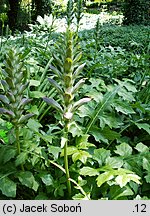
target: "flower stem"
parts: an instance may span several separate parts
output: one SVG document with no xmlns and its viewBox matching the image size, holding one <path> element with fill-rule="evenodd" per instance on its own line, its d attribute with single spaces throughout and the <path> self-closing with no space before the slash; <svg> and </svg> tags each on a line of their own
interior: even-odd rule
<svg viewBox="0 0 150 216">
<path fill-rule="evenodd" d="M 65 122 L 64 135 L 65 140 L 66 138 L 66 142 L 64 148 L 64 162 L 66 174 L 67 187 L 68 191 L 68 198 L 72 197 L 71 196 L 71 184 L 70 179 L 69 181 L 70 175 L 68 165 L 68 157 L 67 153 L 68 141 L 68 124 L 69 123 Z"/>
<path fill-rule="evenodd" d="M 19 156 L 21 152 L 20 145 L 19 132 L 19 126 L 15 126 L 15 133 L 16 139 L 16 143 L 18 154 Z M 24 171 L 24 168 L 22 163 L 21 166 L 22 171 Z"/>
</svg>

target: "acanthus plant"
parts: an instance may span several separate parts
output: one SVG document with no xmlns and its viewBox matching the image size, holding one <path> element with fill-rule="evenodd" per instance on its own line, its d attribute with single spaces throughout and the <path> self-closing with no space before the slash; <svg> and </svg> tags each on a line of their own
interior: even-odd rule
<svg viewBox="0 0 150 216">
<path fill-rule="evenodd" d="M 21 153 L 20 140 L 20 130 L 28 119 L 30 119 L 34 114 L 30 113 L 26 113 L 26 111 L 25 106 L 32 101 L 24 95 L 24 91 L 28 88 L 29 84 L 29 82 L 27 82 L 27 75 L 26 70 L 24 66 L 24 55 L 16 48 L 13 49 L 10 49 L 8 55 L 7 53 L 6 58 L 4 64 L 4 69 L 2 69 L 2 74 L 4 79 L 0 80 L 3 88 L 3 94 L 0 94 L 1 107 L 0 108 L 0 114 L 5 115 L 8 119 L 9 122 L 13 125 L 15 140 L 16 147 L 18 155 Z M 22 166 L 21 165 L 23 171 L 24 169 L 22 164 Z"/>
<path fill-rule="evenodd" d="M 43 100 L 48 104 L 54 107 L 61 115 L 61 122 L 63 126 L 63 134 L 61 138 L 61 147 L 64 151 L 64 163 L 66 175 L 68 194 L 69 198 L 71 195 L 71 186 L 69 178 L 70 178 L 68 163 L 68 157 L 67 150 L 69 142 L 69 132 L 71 124 L 74 120 L 73 121 L 73 117 L 77 109 L 84 104 L 90 101 L 92 99 L 89 97 L 85 97 L 77 101 L 74 99 L 77 95 L 78 91 L 83 85 L 85 83 L 85 79 L 79 77 L 84 67 L 85 63 L 81 63 L 80 61 L 82 54 L 80 50 L 80 47 L 78 43 L 78 39 L 77 34 L 73 32 L 70 28 L 67 28 L 66 33 L 63 34 L 60 42 L 56 45 L 56 49 L 58 54 L 53 56 L 54 58 L 55 66 L 51 66 L 51 69 L 55 75 L 55 79 L 47 78 L 51 84 L 57 91 L 60 96 L 60 101 L 59 103 L 52 98 L 44 97 Z"/>
</svg>

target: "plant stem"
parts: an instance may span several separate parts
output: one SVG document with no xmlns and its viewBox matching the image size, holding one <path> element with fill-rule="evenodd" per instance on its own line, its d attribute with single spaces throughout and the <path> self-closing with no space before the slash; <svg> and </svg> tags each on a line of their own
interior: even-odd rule
<svg viewBox="0 0 150 216">
<path fill-rule="evenodd" d="M 18 154 L 19 156 L 21 152 L 20 146 L 19 133 L 19 126 L 15 126 L 15 131 L 16 139 L 16 143 Z M 22 164 L 21 163 L 21 168 L 23 172 L 24 170 L 24 168 Z"/>
<path fill-rule="evenodd" d="M 67 187 L 68 191 L 68 198 L 72 197 L 71 196 L 71 184 L 69 179 L 70 177 L 68 165 L 68 157 L 67 153 L 68 141 L 68 122 L 65 122 L 64 135 L 65 140 L 66 138 L 66 142 L 64 148 L 64 162 L 66 174 Z"/>
</svg>

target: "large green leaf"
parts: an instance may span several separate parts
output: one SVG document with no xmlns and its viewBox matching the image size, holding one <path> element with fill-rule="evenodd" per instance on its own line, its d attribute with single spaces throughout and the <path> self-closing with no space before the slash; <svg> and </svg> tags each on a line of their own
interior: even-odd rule
<svg viewBox="0 0 150 216">
<path fill-rule="evenodd" d="M 121 113 L 129 115 L 127 114 L 134 114 L 135 113 L 131 106 L 129 105 L 130 104 L 124 101 L 118 100 L 114 100 L 112 104 L 114 108 L 115 108 L 117 112 L 121 112 Z"/>
<path fill-rule="evenodd" d="M 22 185 L 26 185 L 24 186 L 31 188 L 35 191 L 37 191 L 37 190 L 39 186 L 39 185 L 35 179 L 33 175 L 30 171 L 22 171 L 20 172 L 19 172 L 17 176 Z"/>
<path fill-rule="evenodd" d="M 33 119 L 29 119 L 28 123 L 27 124 L 28 128 L 35 132 L 39 132 L 39 128 L 43 126 L 38 122 L 38 121 Z"/>
<path fill-rule="evenodd" d="M 134 99 L 133 94 L 132 92 L 128 92 L 125 88 L 121 88 L 119 92 L 118 90 L 118 95 L 121 96 L 124 100 L 131 101 L 129 102 L 135 101 L 135 97 Z"/>
<path fill-rule="evenodd" d="M 138 123 L 134 122 L 134 123 L 139 129 L 143 129 L 144 130 L 150 135 L 150 124 L 144 123 Z"/>
<path fill-rule="evenodd" d="M 131 155 L 132 153 L 132 148 L 130 147 L 131 146 L 126 143 L 123 143 L 117 146 L 116 147 L 117 150 L 114 150 L 115 153 L 120 155 L 121 156 L 122 156 L 126 157 Z"/>
<path fill-rule="evenodd" d="M 101 142 L 101 141 L 108 144 L 108 139 L 104 137 L 104 135 L 100 132 L 103 131 L 99 128 L 95 126 L 91 126 L 93 127 L 90 129 L 90 134 L 94 137 L 97 142 Z"/>
<path fill-rule="evenodd" d="M 148 170 L 146 171 L 150 172 L 150 161 L 148 159 L 144 158 L 143 159 L 143 169 Z"/>
<path fill-rule="evenodd" d="M 121 175 L 118 175 L 115 179 L 116 182 L 121 188 L 125 186 L 128 182 L 133 181 L 137 183 L 138 184 L 140 184 L 140 177 L 135 174 L 127 174 L 125 173 Z"/>
<path fill-rule="evenodd" d="M 52 176 L 50 175 L 52 174 L 41 173 L 40 175 L 40 179 L 41 178 L 43 183 L 47 186 L 53 185 L 54 184 L 54 180 Z"/>
<path fill-rule="evenodd" d="M 16 166 L 23 164 L 24 164 L 28 157 L 28 152 L 23 152 L 21 153 L 17 156 L 17 157 L 15 162 Z"/>
<path fill-rule="evenodd" d="M 99 174 L 98 170 L 90 167 L 83 167 L 82 169 L 81 167 L 80 173 L 81 175 L 88 176 L 94 176 L 99 175 Z"/>
<path fill-rule="evenodd" d="M 10 159 L 14 158 L 16 154 L 16 148 L 11 147 L 7 148 L 5 146 L 6 150 L 4 156 L 3 162 L 5 163 L 9 161 L 10 161 Z"/>
<path fill-rule="evenodd" d="M 110 129 L 115 128 L 117 128 L 121 126 L 122 124 L 123 126 L 123 124 L 120 118 L 117 118 L 114 113 L 105 113 L 100 116 L 99 117 L 100 123 L 100 127 L 103 129 L 106 125 L 109 126 Z"/>
<path fill-rule="evenodd" d="M 16 197 L 16 183 L 11 180 L 7 177 L 2 175 L 0 175 L 0 189 L 5 196 L 10 197 Z"/>
<path fill-rule="evenodd" d="M 110 105 L 110 104 L 112 100 L 120 89 L 121 87 L 122 86 L 118 86 L 114 88 L 111 92 L 107 92 L 104 96 L 102 102 L 101 102 L 97 105 L 96 109 L 93 110 L 91 117 L 91 119 L 86 127 L 85 132 L 86 133 L 88 133 L 95 122 L 97 120 L 98 116 L 102 115 L 104 110 L 105 110 L 108 105 Z"/>
<path fill-rule="evenodd" d="M 58 159 L 58 156 L 61 151 L 61 148 L 56 146 L 49 146 L 48 149 L 49 153 L 50 153 L 55 157 L 53 158 Z"/>
<path fill-rule="evenodd" d="M 104 183 L 108 181 L 113 179 L 114 177 L 114 171 L 112 170 L 113 171 L 108 171 L 103 173 L 98 176 L 96 180 L 97 182 L 98 187 L 99 187 Z"/>
<path fill-rule="evenodd" d="M 72 155 L 72 159 L 74 163 L 78 160 L 79 160 L 83 163 L 85 164 L 88 158 L 92 157 L 91 156 L 88 152 L 80 150 L 79 150 Z"/>
<path fill-rule="evenodd" d="M 110 150 L 107 150 L 103 148 L 99 148 L 101 149 L 95 149 L 94 152 L 93 159 L 97 161 L 98 162 L 101 167 L 103 163 L 104 164 L 105 163 L 107 158 L 110 157 Z"/>
<path fill-rule="evenodd" d="M 121 197 L 123 197 L 130 196 L 134 194 L 132 190 L 131 191 L 130 187 L 126 186 L 126 187 L 121 188 L 117 185 L 112 185 L 114 186 L 110 187 L 110 191 L 109 194 L 111 198 L 111 200 L 116 200 Z"/>
<path fill-rule="evenodd" d="M 68 130 L 72 135 L 74 137 L 82 135 L 82 131 L 79 125 L 74 121 L 73 120 L 70 124 L 69 122 L 68 129 Z"/>
<path fill-rule="evenodd" d="M 30 80 L 30 84 L 28 85 L 32 86 L 36 86 L 36 87 L 40 85 L 40 81 L 38 80 Z"/>
<path fill-rule="evenodd" d="M 118 157 L 107 157 L 106 160 L 106 165 L 111 167 L 114 168 L 121 168 L 122 167 L 124 163 L 122 159 Z"/>
<path fill-rule="evenodd" d="M 145 178 L 147 183 L 150 183 L 150 173 L 149 173 L 143 178 Z"/>
<path fill-rule="evenodd" d="M 105 143 L 108 143 L 108 140 L 114 140 L 120 137 L 120 134 L 115 131 L 111 130 L 109 127 L 105 127 L 102 131 L 102 129 L 95 126 L 93 126 L 90 130 L 90 134 L 94 136 L 95 140 L 101 142 L 101 141 Z"/>
<path fill-rule="evenodd" d="M 142 153 L 143 152 L 149 152 L 149 148 L 145 145 L 142 143 L 138 143 L 135 148 L 137 151 Z"/>
<path fill-rule="evenodd" d="M 71 155 L 75 153 L 76 152 L 78 152 L 78 149 L 74 146 L 68 146 L 67 149 L 67 155 Z M 64 149 L 62 149 L 61 156 L 64 156 Z"/>
</svg>

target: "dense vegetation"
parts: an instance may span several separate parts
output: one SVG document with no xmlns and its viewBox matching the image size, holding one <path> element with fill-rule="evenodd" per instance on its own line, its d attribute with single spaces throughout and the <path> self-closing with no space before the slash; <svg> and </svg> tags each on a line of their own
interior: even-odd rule
<svg viewBox="0 0 150 216">
<path fill-rule="evenodd" d="M 74 2 L 69 0 L 64 14 L 66 23 L 62 24 L 60 19 L 55 19 L 56 12 L 49 16 L 38 16 L 36 24 L 29 24 L 30 31 L 10 33 L 6 31 L 0 38 L 0 127 L 0 199 L 104 199 L 108 200 L 131 199 L 150 199 L 150 78 L 150 25 L 136 25 L 122 26 L 118 14 L 108 14 L 105 10 L 93 26 L 92 20 L 96 15 L 88 15 L 83 13 L 82 0 Z M 91 18 L 91 28 L 87 30 L 85 23 L 81 24 L 87 15 Z M 107 19 L 102 20 L 105 15 Z"/>
</svg>

